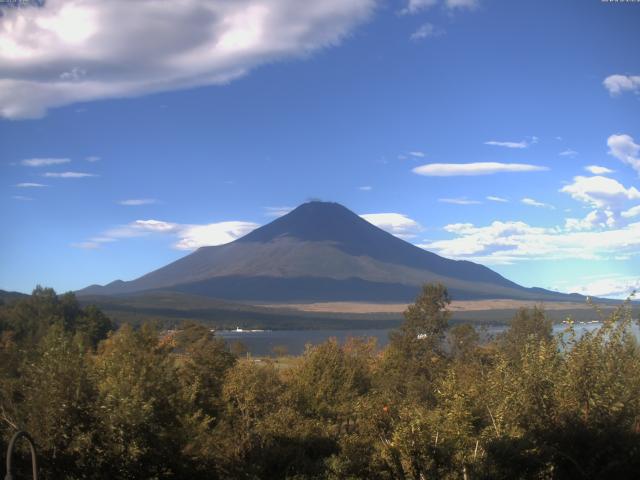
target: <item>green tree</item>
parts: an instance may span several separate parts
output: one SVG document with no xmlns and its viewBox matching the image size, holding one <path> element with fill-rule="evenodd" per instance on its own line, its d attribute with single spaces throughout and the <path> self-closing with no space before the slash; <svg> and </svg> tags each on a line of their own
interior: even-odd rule
<svg viewBox="0 0 640 480">
<path fill-rule="evenodd" d="M 29 297 L 18 300 L 12 304 L 2 307 L 4 329 L 13 331 L 16 339 L 20 343 L 27 343 L 31 346 L 35 345 L 47 332 L 51 325 L 60 325 L 65 331 L 73 333 L 78 332 L 82 333 L 94 347 L 100 340 L 104 339 L 113 328 L 111 321 L 96 306 L 90 306 L 83 309 L 74 294 L 70 292 L 58 296 L 53 289 L 37 286 Z"/>
<path fill-rule="evenodd" d="M 43 478 L 82 478 L 95 467 L 93 456 L 97 453 L 93 447 L 96 433 L 96 425 L 93 408 L 96 393 L 90 378 L 86 358 L 86 346 L 80 337 L 65 331 L 59 323 L 50 327 L 49 331 L 40 341 L 36 351 L 24 364 L 21 377 L 20 393 L 22 397 L 18 414 L 18 427 L 31 433 L 39 448 L 44 473 Z"/>
<path fill-rule="evenodd" d="M 389 345 L 384 353 L 383 362 L 377 376 L 378 387 L 390 391 L 395 398 L 428 401 L 433 400 L 433 384 L 446 365 L 443 341 L 448 325 L 450 314 L 447 308 L 451 301 L 446 288 L 441 283 L 424 285 L 414 304 L 409 306 L 404 313 L 405 319 L 399 330 L 391 332 Z"/>
<path fill-rule="evenodd" d="M 290 388 L 300 411 L 312 417 L 330 421 L 337 433 L 351 424 L 358 400 L 371 388 L 371 374 L 369 370 L 370 359 L 374 350 L 374 343 L 350 341 L 342 348 L 334 337 L 316 346 L 308 346 L 298 365 L 290 373 Z"/>
<path fill-rule="evenodd" d="M 207 327 L 198 324 L 190 323 L 183 326 L 177 335 L 176 346 L 183 351 L 184 358 L 180 365 L 179 376 L 183 390 L 187 395 L 189 401 L 204 414 L 212 418 L 217 417 L 221 404 L 221 396 L 225 376 L 228 370 L 233 367 L 236 362 L 236 358 L 229 350 L 224 340 L 216 337 Z"/>
<path fill-rule="evenodd" d="M 461 324 L 455 326 L 450 329 L 448 339 L 450 351 L 452 356 L 463 361 L 468 360 L 475 352 L 479 343 L 479 336 L 475 328 L 470 324 Z"/>
<path fill-rule="evenodd" d="M 180 421 L 181 409 L 179 383 L 175 367 L 166 347 L 160 345 L 158 331 L 147 325 L 137 332 L 126 324 L 102 344 L 94 363 L 94 373 L 97 391 L 96 410 L 99 422 L 97 436 L 99 440 L 97 447 L 100 451 L 100 471 L 108 478 L 171 478 L 176 476 L 184 466 L 181 451 L 184 440 Z"/>
<path fill-rule="evenodd" d="M 545 312 L 541 306 L 535 306 L 532 308 L 521 307 L 512 319 L 509 326 L 508 330 L 497 340 L 500 347 L 511 361 L 517 361 L 523 351 L 525 345 L 531 341 L 541 341 L 550 342 L 554 336 L 552 332 L 553 326 L 552 320 L 547 317 Z"/>
<path fill-rule="evenodd" d="M 94 305 L 89 305 L 80 311 L 75 322 L 75 330 L 85 337 L 91 346 L 95 348 L 101 340 L 106 339 L 110 332 L 114 330 L 114 326 L 110 319 L 100 309 Z"/>
</svg>

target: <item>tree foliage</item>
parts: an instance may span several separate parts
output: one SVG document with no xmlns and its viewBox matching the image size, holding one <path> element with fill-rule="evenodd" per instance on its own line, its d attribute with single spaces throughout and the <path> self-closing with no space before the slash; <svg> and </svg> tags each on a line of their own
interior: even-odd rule
<svg viewBox="0 0 640 480">
<path fill-rule="evenodd" d="M 160 331 L 150 324 L 137 329 L 124 325 L 114 332 L 111 321 L 97 308 L 80 306 L 72 293 L 58 296 L 51 289 L 37 288 L 31 297 L 0 306 L 0 445 L 3 449 L 14 430 L 27 429 L 36 440 L 41 460 L 41 477 L 47 479 L 366 479 L 370 480 L 479 479 L 631 479 L 640 477 L 640 352 L 630 305 L 621 307 L 593 332 L 582 334 L 570 322 L 562 334 L 555 336 L 542 307 L 519 310 L 505 334 L 487 344 L 470 325 L 449 326 L 449 295 L 443 285 L 426 285 L 414 304 L 405 311 L 405 322 L 383 350 L 367 339 L 351 339 L 342 345 L 334 339 L 308 348 L 301 357 L 272 360 L 247 357 L 243 350 L 232 349 L 204 326 L 184 322 L 177 331 Z"/>
</svg>

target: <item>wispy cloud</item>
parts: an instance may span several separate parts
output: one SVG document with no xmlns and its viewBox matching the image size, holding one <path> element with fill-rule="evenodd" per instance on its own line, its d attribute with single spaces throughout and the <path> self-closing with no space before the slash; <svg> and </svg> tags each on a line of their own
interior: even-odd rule
<svg viewBox="0 0 640 480">
<path fill-rule="evenodd" d="M 473 200 L 462 197 L 463 198 L 439 198 L 437 202 L 446 203 L 460 205 L 472 205 L 481 204 L 482 202 L 475 200 Z"/>
<path fill-rule="evenodd" d="M 574 157 L 579 154 L 578 153 L 577 151 L 571 149 L 567 149 L 559 153 L 560 156 L 565 156 Z"/>
<path fill-rule="evenodd" d="M 100 161 L 101 159 L 101 157 L 97 156 L 88 156 L 84 159 L 88 162 L 94 163 Z"/>
<path fill-rule="evenodd" d="M 376 0 L 326 0 L 316 8 L 295 8 L 295 2 L 288 0 L 214 2 L 210 0 L 181 0 L 179 8 L 172 2 L 114 0 L 104 1 L 84 0 L 48 0 L 44 8 L 4 9 L 2 20 L 2 40 L 6 48 L 0 49 L 0 62 L 2 73 L 0 96 L 0 116 L 11 118 L 34 118 L 43 116 L 49 108 L 100 99 L 134 97 L 156 92 L 226 84 L 245 75 L 258 66 L 285 59 L 302 57 L 315 51 L 337 45 L 360 24 L 369 18 L 377 5 Z M 125 11 L 127 22 L 122 20 Z"/>
<path fill-rule="evenodd" d="M 293 207 L 284 206 L 280 206 L 278 207 L 264 207 L 265 213 L 266 216 L 271 217 L 279 217 L 283 216 L 287 214 L 293 210 Z"/>
<path fill-rule="evenodd" d="M 398 155 L 397 158 L 401 160 L 406 160 L 410 158 L 410 157 L 419 158 L 424 158 L 426 155 L 426 153 L 421 151 L 415 150 L 416 151 L 411 151 L 404 153 Z"/>
<path fill-rule="evenodd" d="M 18 195 L 14 195 L 11 197 L 15 200 L 24 201 L 32 201 L 33 199 L 33 198 L 25 196 Z"/>
<path fill-rule="evenodd" d="M 521 199 L 521 203 L 530 206 L 541 208 L 555 209 L 556 208 L 552 205 L 546 203 L 540 202 L 536 200 L 531 198 L 526 197 Z"/>
<path fill-rule="evenodd" d="M 439 0 L 409 0 L 406 7 L 400 13 L 407 14 L 414 14 L 432 7 L 438 4 Z"/>
<path fill-rule="evenodd" d="M 638 205 L 626 210 L 621 212 L 621 216 L 625 218 L 632 218 L 638 216 L 640 216 L 640 205 Z"/>
<path fill-rule="evenodd" d="M 443 1 L 435 0 L 408 0 L 406 7 L 399 12 L 402 14 L 415 14 L 438 5 L 439 3 L 445 8 L 451 10 L 474 9 L 479 6 L 479 0 L 441 0 Z"/>
<path fill-rule="evenodd" d="M 415 41 L 420 40 L 427 38 L 436 37 L 443 35 L 445 33 L 444 29 L 427 22 L 420 26 L 416 31 L 411 34 L 410 38 Z"/>
<path fill-rule="evenodd" d="M 607 174 L 615 172 L 614 171 L 606 167 L 595 165 L 590 165 L 585 167 L 585 170 L 595 175 L 602 175 Z"/>
<path fill-rule="evenodd" d="M 486 199 L 494 202 L 507 203 L 508 201 L 508 199 L 502 197 L 496 196 L 487 196 Z"/>
<path fill-rule="evenodd" d="M 427 164 L 414 168 L 412 171 L 417 174 L 427 176 L 462 176 L 485 175 L 508 172 L 531 172 L 548 170 L 547 167 L 528 164 L 492 162 L 476 162 L 474 163 L 437 163 Z"/>
<path fill-rule="evenodd" d="M 445 0 L 445 4 L 448 8 L 453 9 L 473 9 L 478 7 L 480 3 L 479 0 Z"/>
<path fill-rule="evenodd" d="M 38 167 L 55 165 L 64 164 L 70 163 L 72 161 L 68 158 L 33 158 L 31 159 L 25 159 L 20 162 L 21 165 L 29 167 Z"/>
<path fill-rule="evenodd" d="M 534 144 L 539 140 L 534 136 L 527 140 L 526 139 L 519 142 L 509 141 L 500 141 L 492 140 L 484 142 L 486 146 L 487 145 L 496 146 L 514 149 L 525 149 Z"/>
<path fill-rule="evenodd" d="M 22 182 L 24 183 L 19 183 L 15 185 L 15 187 L 22 188 L 39 188 L 46 187 L 47 185 L 39 183 L 27 182 Z"/>
<path fill-rule="evenodd" d="M 132 199 L 122 200 L 117 203 L 124 206 L 138 206 L 156 204 L 158 203 L 158 200 L 149 198 L 145 198 L 147 199 Z"/>
<path fill-rule="evenodd" d="M 402 239 L 409 239 L 415 237 L 422 229 L 421 225 L 416 221 L 404 214 L 396 213 L 374 213 L 360 215 L 363 219 L 376 226 Z"/>
<path fill-rule="evenodd" d="M 96 177 L 97 175 L 89 173 L 69 171 L 65 172 L 48 172 L 43 174 L 44 177 L 53 178 L 60 178 L 71 179 L 92 177 Z"/>
<path fill-rule="evenodd" d="M 87 248 L 92 249 L 99 248 L 105 244 L 125 239 L 155 235 L 166 235 L 174 238 L 173 248 L 180 250 L 193 250 L 205 246 L 213 246 L 228 243 L 245 235 L 259 226 L 253 222 L 233 221 L 219 222 L 199 225 L 195 224 L 183 224 L 152 219 L 137 220 L 128 224 L 115 227 L 104 232 L 99 236 L 92 238 L 87 241 L 71 244 L 76 248 Z"/>
<path fill-rule="evenodd" d="M 630 135 L 622 134 L 615 134 L 608 137 L 607 144 L 609 148 L 609 154 L 620 160 L 634 169 L 640 175 L 640 145 L 636 144 L 634 140 Z"/>
<path fill-rule="evenodd" d="M 617 74 L 615 75 L 611 75 L 605 78 L 603 82 L 604 87 L 607 89 L 612 96 L 616 96 L 626 92 L 631 92 L 640 93 L 640 76 L 621 75 Z"/>
<path fill-rule="evenodd" d="M 84 242 L 75 242 L 70 245 L 74 248 L 91 250 L 100 248 L 102 244 L 99 242 L 88 241 Z"/>
<path fill-rule="evenodd" d="M 357 188 L 362 191 L 369 191 L 373 190 L 373 187 L 371 186 L 361 186 Z"/>
</svg>

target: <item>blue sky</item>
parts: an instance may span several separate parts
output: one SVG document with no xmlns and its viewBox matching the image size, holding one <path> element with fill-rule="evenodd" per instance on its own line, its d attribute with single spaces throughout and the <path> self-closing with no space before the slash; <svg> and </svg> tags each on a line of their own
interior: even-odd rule
<svg viewBox="0 0 640 480">
<path fill-rule="evenodd" d="M 131 279 L 179 258 L 198 246 L 227 242 L 311 198 L 336 201 L 407 240 L 442 255 L 481 262 L 520 284 L 619 297 L 640 284 L 640 54 L 640 3 L 611 3 L 595 0 L 517 2 L 494 0 L 414 0 L 408 1 L 330 0 L 301 4 L 292 0 L 183 1 L 181 10 L 149 1 L 51 0 L 42 8 L 3 8 L 0 25 L 0 211 L 4 225 L 0 241 L 0 288 L 28 292 L 38 283 L 64 291 L 118 279 Z"/>
</svg>

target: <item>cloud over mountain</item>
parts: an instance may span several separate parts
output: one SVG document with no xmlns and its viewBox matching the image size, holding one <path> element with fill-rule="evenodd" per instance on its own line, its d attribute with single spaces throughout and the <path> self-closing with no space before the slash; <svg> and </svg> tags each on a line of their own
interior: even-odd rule
<svg viewBox="0 0 640 480">
<path fill-rule="evenodd" d="M 90 100 L 138 96 L 150 93 L 228 83 L 262 64 L 286 58 L 304 56 L 315 50 L 336 45 L 358 24 L 367 19 L 375 6 L 375 0 L 328 0 L 298 7 L 295 0 L 243 0 L 212 2 L 207 0 L 184 0 L 178 3 L 149 0 L 114 0 L 104 1 L 82 0 L 49 0 L 41 8 L 13 8 L 4 10 L 0 30 L 0 114 L 4 118 L 35 118 L 43 116 L 49 108 Z"/>
</svg>

